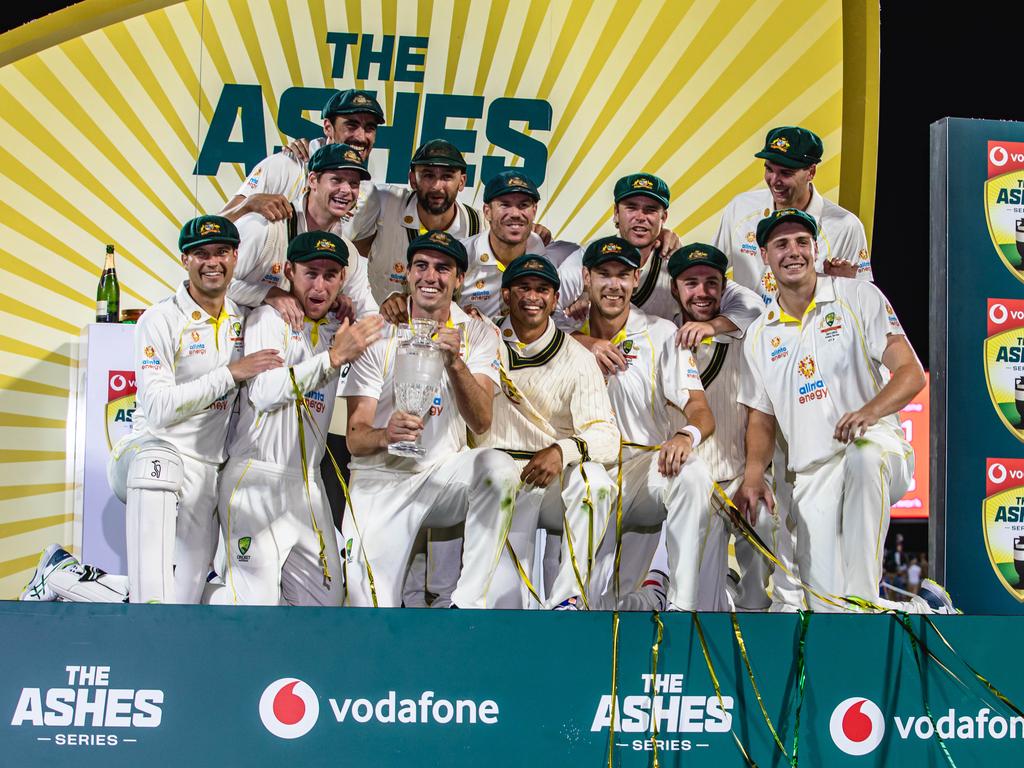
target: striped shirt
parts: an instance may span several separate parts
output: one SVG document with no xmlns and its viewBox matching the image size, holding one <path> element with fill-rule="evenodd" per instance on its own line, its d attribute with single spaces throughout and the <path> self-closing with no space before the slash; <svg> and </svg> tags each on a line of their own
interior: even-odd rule
<svg viewBox="0 0 1024 768">
<path fill-rule="evenodd" d="M 550 319 L 544 335 L 529 344 L 519 343 L 509 317 L 501 322 L 502 394 L 496 398 L 491 430 L 481 438 L 480 444 L 516 453 L 531 454 L 555 444 L 560 445 L 564 466 L 584 460 L 608 464 L 616 460 L 620 438 L 602 375 L 593 355 L 576 341 L 556 328 Z"/>
</svg>

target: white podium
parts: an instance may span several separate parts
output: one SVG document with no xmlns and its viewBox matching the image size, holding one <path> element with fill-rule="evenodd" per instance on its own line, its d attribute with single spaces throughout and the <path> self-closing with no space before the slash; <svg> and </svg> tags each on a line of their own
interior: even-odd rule
<svg viewBox="0 0 1024 768">
<path fill-rule="evenodd" d="M 74 511 L 74 544 L 82 562 L 97 566 L 111 573 L 127 573 L 124 506 L 112 493 L 107 480 L 106 468 L 111 446 L 131 430 L 136 391 L 134 361 L 132 351 L 135 324 L 94 324 L 82 328 L 77 372 L 71 396 L 74 400 L 74 420 L 67 426 L 74 429 L 74 466 L 75 488 Z"/>
</svg>

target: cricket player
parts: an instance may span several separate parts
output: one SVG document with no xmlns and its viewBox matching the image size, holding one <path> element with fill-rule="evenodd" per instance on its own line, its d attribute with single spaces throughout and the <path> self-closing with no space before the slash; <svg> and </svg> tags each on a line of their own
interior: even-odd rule
<svg viewBox="0 0 1024 768">
<path fill-rule="evenodd" d="M 457 195 L 465 187 L 467 165 L 462 153 L 452 144 L 440 138 L 426 142 L 417 149 L 411 160 L 408 185 L 378 185 L 379 213 L 372 246 L 369 251 L 369 279 L 374 298 L 380 305 L 394 292 L 403 293 L 406 280 L 405 255 L 410 243 L 418 236 L 432 230 L 443 231 L 458 239 L 468 238 L 479 233 L 482 227 L 480 213 L 475 209 L 456 200 Z"/>
<path fill-rule="evenodd" d="M 241 237 L 237 271 L 227 294 L 242 307 L 256 307 L 263 303 L 269 304 L 296 329 L 302 328 L 303 309 L 295 295 L 289 291 L 284 271 L 289 243 L 296 235 L 309 231 L 333 231 L 356 202 L 360 183 L 370 178 L 360 152 L 349 145 L 334 143 L 317 150 L 308 161 L 307 189 L 290 204 L 291 212 L 287 218 L 271 221 L 259 213 L 246 214 L 236 223 Z M 370 290 L 365 259 L 357 254 L 349 266 L 342 289 L 343 306 L 355 317 L 362 317 L 379 312 Z"/>
<path fill-rule="evenodd" d="M 667 269 L 668 256 L 679 247 L 678 237 L 664 226 L 668 216 L 670 190 L 663 180 L 651 174 L 638 173 L 621 177 L 614 186 L 614 221 L 620 237 L 637 249 L 641 256 L 640 275 L 632 303 L 648 315 L 672 320 L 678 312 L 678 305 L 671 291 L 672 281 Z M 587 298 L 583 282 L 583 264 L 584 249 L 580 249 L 561 264 L 559 270 L 562 286 L 556 320 L 564 331 L 577 331 L 587 316 Z M 730 324 L 729 333 L 737 333 L 740 327 L 746 327 L 760 312 L 761 308 L 746 294 L 739 294 L 730 283 L 722 302 L 722 321 Z M 594 353 L 603 371 L 607 376 L 626 369 L 626 362 L 621 352 L 603 340 L 579 334 L 578 339 Z"/>
<path fill-rule="evenodd" d="M 669 575 L 668 598 L 670 608 L 695 611 L 697 604 L 698 572 L 707 531 L 712 480 L 705 462 L 693 452 L 715 430 L 715 421 L 705 399 L 698 371 L 690 349 L 677 347 L 673 322 L 649 315 L 630 303 L 640 279 L 640 254 L 637 248 L 620 237 L 605 237 L 588 245 L 583 261 L 583 280 L 590 302 L 589 317 L 581 332 L 616 345 L 627 361 L 626 369 L 608 377 L 608 391 L 621 433 L 620 494 L 623 529 L 665 525 Z M 602 542 L 595 562 L 594 584 L 602 589 L 601 608 L 617 608 L 619 597 L 640 588 L 639 578 L 624 584 L 616 572 L 616 526 L 611 524 Z M 647 573 L 644 563 L 637 574 Z"/>
<path fill-rule="evenodd" d="M 457 301 L 463 309 L 470 312 L 474 310 L 484 317 L 493 318 L 502 313 L 502 281 L 504 271 L 513 260 L 527 253 L 541 255 L 545 253 L 544 240 L 533 230 L 540 194 L 532 180 L 519 170 L 501 172 L 485 183 L 483 214 L 489 228 L 462 241 L 467 250 L 469 265 L 462 292 Z M 393 322 L 403 322 L 406 303 L 404 294 L 393 293 L 381 308 L 382 314 Z"/>
<path fill-rule="evenodd" d="M 762 502 L 771 510 L 774 501 L 764 475 L 771 460 L 777 424 L 789 445 L 789 467 L 795 474 L 793 510 L 796 526 L 796 558 L 801 579 L 821 593 L 865 599 L 882 606 L 914 611 L 929 611 L 929 604 L 943 612 L 954 612 L 948 596 L 934 581 L 928 586 L 929 602 L 915 597 L 910 603 L 892 603 L 877 598 L 890 506 L 904 494 L 912 476 L 915 457 L 898 421 L 898 413 L 926 383 L 922 368 L 890 304 L 877 288 L 867 281 L 818 275 L 818 225 L 813 217 L 800 209 L 776 209 L 757 224 L 756 240 L 778 283 L 778 293 L 767 303 L 764 315 L 749 328 L 743 349 L 751 374 L 741 382 L 739 401 L 749 408 L 744 479 L 736 497 L 737 506 L 754 523 Z M 835 606 L 808 596 L 809 603 L 819 610 L 835 610 Z M 886 382 L 883 367 L 892 373 Z"/>
<path fill-rule="evenodd" d="M 468 448 L 467 433 L 483 434 L 490 428 L 493 402 L 499 380 L 498 337 L 492 324 L 467 316 L 451 299 L 461 286 L 468 263 L 465 249 L 455 237 L 445 231 L 432 231 L 413 239 L 407 250 L 410 318 L 437 322 L 436 341 L 445 359 L 439 390 L 427 415 L 422 417 L 396 410 L 394 391 L 397 347 L 409 327 L 387 326 L 382 337 L 353 363 L 341 391 L 348 401 L 348 445 L 351 456 L 351 506 L 343 523 L 349 603 L 360 606 L 399 606 L 406 568 L 416 535 L 423 527 L 446 527 L 465 522 L 465 538 L 461 575 L 452 596 L 454 605 L 464 608 L 486 607 L 488 589 L 503 546 L 519 472 L 511 456 L 491 448 Z M 418 440 L 427 453 L 419 459 L 390 455 L 388 446 L 397 442 Z"/>
<path fill-rule="evenodd" d="M 308 176 L 307 161 L 313 152 L 325 145 L 334 143 L 345 144 L 357 150 L 367 165 L 375 142 L 378 127 L 385 122 L 383 110 L 372 92 L 354 89 L 333 92 L 322 109 L 324 138 L 311 141 L 300 139 L 284 151 L 269 156 L 255 166 L 236 194 L 224 207 L 222 214 L 233 221 L 248 213 L 259 213 L 272 222 L 291 217 L 290 203 L 300 197 Z M 379 205 L 376 201 L 376 187 L 368 179 L 360 184 L 358 197 L 351 209 L 339 222 L 336 232 L 354 242 L 365 257 L 375 228 Z"/>
<path fill-rule="evenodd" d="M 248 316 L 245 331 L 246 351 L 278 350 L 286 366 L 262 373 L 250 381 L 241 400 L 240 415 L 220 485 L 219 502 L 221 529 L 226 551 L 225 587 L 217 602 L 253 605 L 342 605 L 343 585 L 337 537 L 319 474 L 324 442 L 333 411 L 340 372 L 378 338 L 382 323 L 379 316 L 369 316 L 352 325 L 328 312 L 343 282 L 348 261 L 358 255 L 350 245 L 333 233 L 317 231 L 300 234 L 289 245 L 284 273 L 306 316 L 301 330 L 295 331 L 271 305 L 261 305 Z"/>
<path fill-rule="evenodd" d="M 233 223 L 219 216 L 200 216 L 183 225 L 178 242 L 188 277 L 174 294 L 148 309 L 138 323 L 133 341 L 136 364 L 137 400 L 132 432 L 113 447 L 107 473 L 114 493 L 126 504 L 128 579 L 82 565 L 55 544 L 44 552 L 24 599 L 64 599 L 76 601 L 122 601 L 129 594 L 132 602 L 199 603 L 215 551 L 217 538 L 217 486 L 220 466 L 225 461 L 228 424 L 239 385 L 259 374 L 282 366 L 282 358 L 276 349 L 265 349 L 243 356 L 242 313 L 226 295 L 237 258 L 239 235 Z"/>
<path fill-rule="evenodd" d="M 872 273 L 864 228 L 857 216 L 820 195 L 813 183 L 817 166 L 823 155 L 823 142 L 814 132 L 802 127 L 784 126 L 769 130 L 763 149 L 754 156 L 764 160 L 765 187 L 738 195 L 726 206 L 714 243 L 729 259 L 734 281 L 759 293 L 766 302 L 778 290 L 775 278 L 762 261 L 755 232 L 758 222 L 775 210 L 789 208 L 804 210 L 818 222 L 818 262 L 815 266 L 819 273 L 872 280 Z"/>
<path fill-rule="evenodd" d="M 695 450 L 708 466 L 712 476 L 729 499 L 733 498 L 743 478 L 746 411 L 737 401 L 741 379 L 747 377 L 741 341 L 727 336 L 707 336 L 693 350 L 708 403 L 715 418 L 715 434 L 702 442 Z M 736 536 L 736 556 L 741 572 L 734 602 L 725 589 L 728 567 L 729 514 L 716 493 L 712 498 L 709 532 L 700 571 L 698 609 L 716 611 L 739 610 L 766 610 L 772 602 L 798 609 L 802 607 L 802 593 L 782 570 L 775 570 L 772 600 L 765 591 L 773 567 L 740 536 Z M 710 244 L 692 243 L 678 250 L 669 258 L 669 271 L 673 279 L 673 290 L 680 304 L 679 325 L 685 329 L 692 324 L 713 323 L 718 315 L 728 264 L 725 254 Z M 758 515 L 757 533 L 790 570 L 794 569 L 791 536 L 784 530 L 785 520 L 780 520 L 778 508 L 770 512 L 764 507 Z"/>
<path fill-rule="evenodd" d="M 556 575 L 546 589 L 546 608 L 578 609 L 589 605 L 592 555 L 605 533 L 615 499 L 614 483 L 603 465 L 615 462 L 620 437 L 601 373 L 592 354 L 555 326 L 550 317 L 557 302 L 559 283 L 557 269 L 542 256 L 527 253 L 513 260 L 502 273 L 502 300 L 510 312 L 501 322 L 502 395 L 496 399 L 491 429 L 480 443 L 504 451 L 516 460 L 521 486 L 515 499 L 515 513 L 507 540 L 527 574 L 531 573 L 537 526 L 562 534 L 560 563 Z M 503 552 L 490 592 L 489 606 L 503 608 L 530 607 L 530 596 L 509 553 Z"/>
</svg>

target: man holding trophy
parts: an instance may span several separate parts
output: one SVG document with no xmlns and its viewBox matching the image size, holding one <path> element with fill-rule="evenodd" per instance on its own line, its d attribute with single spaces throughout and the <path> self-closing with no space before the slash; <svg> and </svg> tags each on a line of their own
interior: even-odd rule
<svg viewBox="0 0 1024 768">
<path fill-rule="evenodd" d="M 348 443 L 351 459 L 351 503 L 341 530 L 345 541 L 348 600 L 352 606 L 400 606 L 404 576 L 413 543 L 421 528 L 466 524 L 462 574 L 452 597 L 454 605 L 464 608 L 486 608 L 486 595 L 510 521 L 519 473 L 511 456 L 493 449 L 468 447 L 467 430 L 480 435 L 490 428 L 493 401 L 499 380 L 498 337 L 490 323 L 470 317 L 452 302 L 453 293 L 461 287 L 468 263 L 465 247 L 446 232 L 434 230 L 414 238 L 407 251 L 409 296 L 408 324 L 387 326 L 380 338 L 353 364 L 341 391 L 348 401 Z"/>
</svg>

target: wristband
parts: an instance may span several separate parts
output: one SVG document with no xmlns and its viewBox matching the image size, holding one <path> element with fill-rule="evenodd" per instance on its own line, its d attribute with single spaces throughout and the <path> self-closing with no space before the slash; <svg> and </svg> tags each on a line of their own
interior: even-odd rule
<svg viewBox="0 0 1024 768">
<path fill-rule="evenodd" d="M 695 450 L 702 440 L 702 435 L 699 429 L 693 425 L 687 425 L 677 432 L 677 434 L 681 434 L 685 433 L 690 435 L 692 439 L 692 448 Z"/>
</svg>

